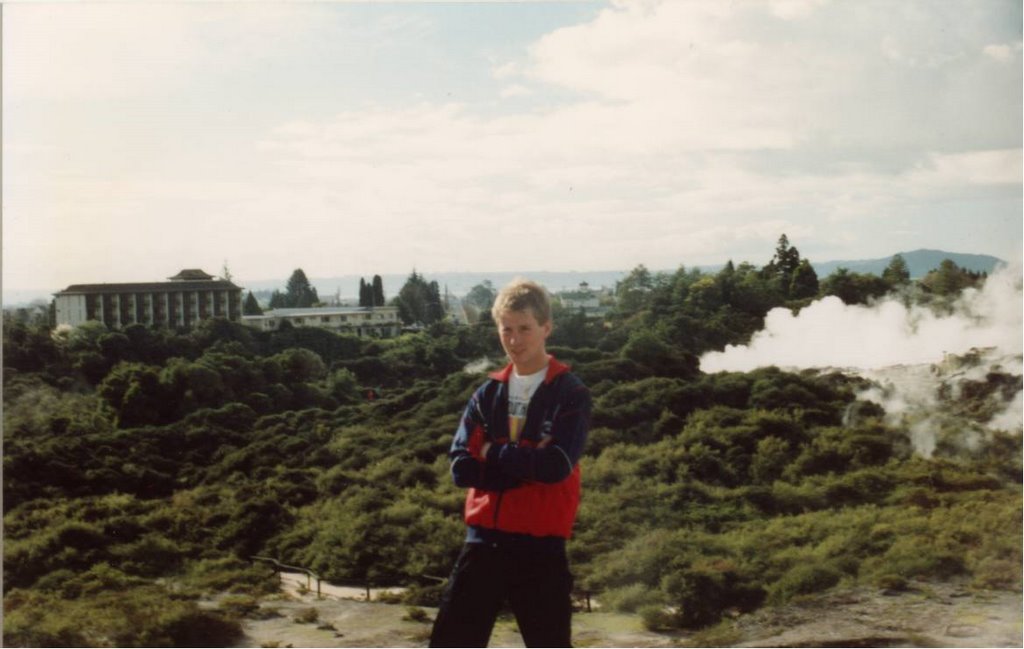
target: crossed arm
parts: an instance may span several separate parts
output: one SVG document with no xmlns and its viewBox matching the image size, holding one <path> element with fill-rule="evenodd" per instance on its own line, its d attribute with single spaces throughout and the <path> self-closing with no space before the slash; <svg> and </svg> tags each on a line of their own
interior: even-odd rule
<svg viewBox="0 0 1024 649">
<path fill-rule="evenodd" d="M 457 486 L 499 491 L 514 488 L 525 482 L 557 483 L 568 477 L 582 454 L 589 424 L 591 405 L 589 391 L 580 383 L 568 389 L 552 414 L 550 430 L 538 446 L 534 448 L 508 443 L 498 443 L 487 436 L 475 395 L 470 401 L 462 418 L 450 452 L 452 476 Z"/>
</svg>

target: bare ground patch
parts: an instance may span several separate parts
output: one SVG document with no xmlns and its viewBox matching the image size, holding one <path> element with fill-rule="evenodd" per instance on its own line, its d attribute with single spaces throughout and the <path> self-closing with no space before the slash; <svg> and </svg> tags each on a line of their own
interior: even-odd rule
<svg viewBox="0 0 1024 649">
<path fill-rule="evenodd" d="M 974 591 L 953 583 L 923 584 L 911 590 L 896 593 L 867 588 L 844 589 L 744 615 L 702 632 L 664 634 L 645 631 L 638 616 L 605 612 L 577 613 L 573 621 L 573 642 L 576 647 L 662 647 L 685 646 L 792 647 L 931 647 L 983 647 L 1022 646 L 1022 600 L 1020 592 Z M 292 589 L 262 603 L 262 612 L 276 611 L 276 617 L 245 621 L 243 647 L 426 647 L 436 609 L 424 608 L 428 620 L 421 622 L 407 619 L 407 606 L 353 600 L 327 596 L 317 600 L 315 593 Z M 524 647 L 513 618 L 504 615 L 496 624 L 490 647 Z M 316 610 L 314 622 L 296 620 L 310 618 L 310 609 Z"/>
</svg>

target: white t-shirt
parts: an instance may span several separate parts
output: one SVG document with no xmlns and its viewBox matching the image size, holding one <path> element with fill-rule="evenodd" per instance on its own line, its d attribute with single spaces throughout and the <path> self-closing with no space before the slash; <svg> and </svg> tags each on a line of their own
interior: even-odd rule
<svg viewBox="0 0 1024 649">
<path fill-rule="evenodd" d="M 511 441 L 517 441 L 525 423 L 530 400 L 538 387 L 543 381 L 547 372 L 547 365 L 539 371 L 528 375 L 520 376 L 514 369 L 509 382 L 509 425 L 510 437 Z"/>
</svg>

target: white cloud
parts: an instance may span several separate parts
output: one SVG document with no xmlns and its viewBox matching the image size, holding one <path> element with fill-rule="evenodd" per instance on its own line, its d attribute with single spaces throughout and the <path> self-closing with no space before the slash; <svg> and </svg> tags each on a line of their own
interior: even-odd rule
<svg viewBox="0 0 1024 649">
<path fill-rule="evenodd" d="M 897 240 L 935 247 L 944 245 L 907 216 L 938 200 L 951 203 L 997 192 L 1019 203 L 1020 174 L 1020 56 L 994 64 L 1011 38 L 979 25 L 978 14 L 993 14 L 992 6 L 969 2 L 949 8 L 928 3 L 791 2 L 617 2 L 585 22 L 552 30 L 508 61 L 495 61 L 494 47 L 470 56 L 437 51 L 434 20 L 402 14 L 402 5 L 358 23 L 336 17 L 334 5 L 52 4 L 4 8 L 5 130 L 15 123 L 6 146 L 4 238 L 35 244 L 4 247 L 5 280 L 25 284 L 44 265 L 64 279 L 69 264 L 39 264 L 94 234 L 97 259 L 115 259 L 134 244 L 116 235 L 174 222 L 208 235 L 188 242 L 167 236 L 174 247 L 221 258 L 224 240 L 245 251 L 234 272 L 259 277 L 288 273 L 300 256 L 331 274 L 373 266 L 382 241 L 388 241 L 384 273 L 419 268 L 627 268 L 641 261 L 653 267 L 765 259 L 783 231 L 801 248 L 830 246 L 853 256 L 891 253 Z M 455 57 L 493 83 L 493 95 L 452 104 L 430 99 L 430 83 Z M 363 67 L 367 84 L 352 88 L 317 71 Z M 47 97 L 59 118 L 39 119 L 16 106 Z M 248 95 L 231 92 L 237 77 L 249 79 Z M 419 103 L 395 100 L 406 89 Z M 178 119 L 185 108 L 196 122 Z"/>
<path fill-rule="evenodd" d="M 504 98 L 531 96 L 534 92 L 527 87 L 519 84 L 516 84 L 504 87 L 501 91 L 500 96 Z"/>
<path fill-rule="evenodd" d="M 1004 63 L 1011 61 L 1015 53 L 1021 52 L 1023 44 L 1019 41 L 1012 44 L 990 44 L 985 46 L 982 51 L 986 55 L 997 61 Z"/>
<path fill-rule="evenodd" d="M 985 185 L 1020 184 L 1024 175 L 1024 157 L 1020 148 L 991 151 L 977 151 L 949 154 L 931 154 L 926 164 L 921 165 L 908 175 L 908 179 L 917 184 L 930 187 L 947 187 L 961 185 Z"/>
<path fill-rule="evenodd" d="M 810 15 L 816 10 L 825 4 L 829 0 L 771 0 L 769 4 L 771 9 L 772 13 L 781 18 L 789 20 L 805 18 Z"/>
</svg>

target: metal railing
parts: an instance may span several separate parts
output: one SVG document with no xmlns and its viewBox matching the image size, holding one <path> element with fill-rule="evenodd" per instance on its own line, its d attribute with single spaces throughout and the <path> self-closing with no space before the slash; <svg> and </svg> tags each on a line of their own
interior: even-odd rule
<svg viewBox="0 0 1024 649">
<path fill-rule="evenodd" d="M 321 578 L 313 571 L 307 568 L 285 564 L 272 557 L 258 556 L 251 556 L 250 558 L 255 561 L 261 561 L 269 563 L 273 565 L 276 572 L 280 573 L 285 570 L 301 572 L 307 575 L 307 590 L 312 590 L 312 580 L 316 579 L 316 591 L 317 599 L 322 599 L 321 590 Z"/>
</svg>

